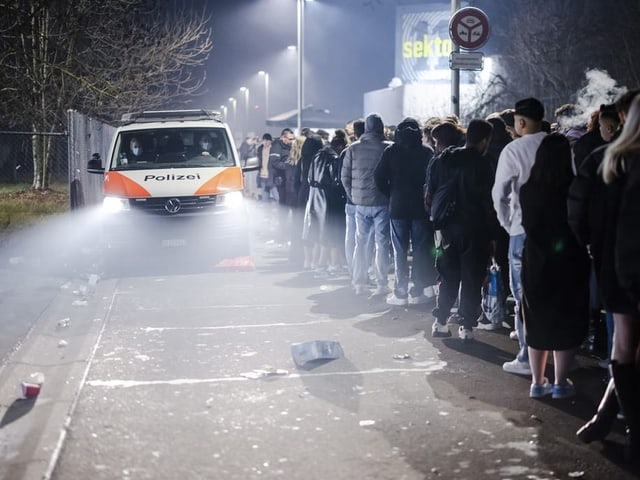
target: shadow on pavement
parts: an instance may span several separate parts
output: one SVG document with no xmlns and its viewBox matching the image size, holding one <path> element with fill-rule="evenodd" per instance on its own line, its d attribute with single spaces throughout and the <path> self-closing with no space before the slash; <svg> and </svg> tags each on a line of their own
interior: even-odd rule
<svg viewBox="0 0 640 480">
<path fill-rule="evenodd" d="M 9 407 L 5 413 L 0 421 L 0 428 L 2 428 L 17 420 L 25 415 L 31 411 L 35 404 L 37 398 L 30 398 L 26 399 L 16 399 Z"/>
<path fill-rule="evenodd" d="M 339 359 L 312 362 L 303 367 L 297 367 L 296 372 L 300 374 L 305 390 L 311 395 L 350 412 L 359 412 L 360 397 L 359 392 L 364 389 L 364 377 L 356 366 L 346 358 Z M 334 375 L 337 371 L 341 375 Z"/>
</svg>

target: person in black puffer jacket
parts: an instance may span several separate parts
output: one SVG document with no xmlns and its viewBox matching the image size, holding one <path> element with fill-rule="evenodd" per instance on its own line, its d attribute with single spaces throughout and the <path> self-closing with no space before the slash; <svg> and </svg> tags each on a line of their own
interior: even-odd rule
<svg viewBox="0 0 640 480">
<path fill-rule="evenodd" d="M 424 180 L 429 162 L 433 152 L 422 144 L 422 132 L 416 119 L 406 117 L 396 128 L 395 143 L 386 148 L 374 172 L 374 179 L 379 190 L 389 197 L 389 210 L 395 271 L 394 292 L 386 301 L 390 305 L 424 304 L 428 299 L 423 292 L 428 285 L 426 275 L 430 260 L 430 253 L 427 247 L 427 237 L 429 233 L 427 216 L 422 200 L 424 185 Z M 410 244 L 413 254 L 413 258 L 410 275 L 408 260 Z M 413 284 L 409 290 L 409 276 Z"/>
</svg>

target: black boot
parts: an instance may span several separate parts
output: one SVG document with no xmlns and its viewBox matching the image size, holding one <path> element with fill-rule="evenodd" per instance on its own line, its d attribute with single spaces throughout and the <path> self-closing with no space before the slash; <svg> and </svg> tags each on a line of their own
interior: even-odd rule
<svg viewBox="0 0 640 480">
<path fill-rule="evenodd" d="M 593 418 L 580 428 L 576 433 L 579 439 L 584 443 L 590 443 L 597 440 L 603 440 L 610 431 L 619 410 L 618 400 L 616 396 L 614 380 L 611 378 L 608 383 L 596 413 Z"/>
<path fill-rule="evenodd" d="M 611 361 L 611 369 L 615 384 L 615 388 L 621 408 L 626 420 L 628 429 L 628 434 L 627 443 L 625 451 L 625 458 L 628 462 L 639 465 L 640 461 L 638 457 L 640 453 L 640 419 L 638 409 L 640 409 L 640 389 L 639 385 L 640 377 L 635 364 L 621 364 Z"/>
</svg>

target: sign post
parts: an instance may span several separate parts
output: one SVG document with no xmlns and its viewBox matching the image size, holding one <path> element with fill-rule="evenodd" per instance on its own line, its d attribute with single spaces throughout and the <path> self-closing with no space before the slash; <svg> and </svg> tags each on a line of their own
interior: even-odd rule
<svg viewBox="0 0 640 480">
<path fill-rule="evenodd" d="M 452 110 L 455 115 L 459 116 L 459 110 L 460 70 L 482 70 L 483 58 L 483 53 L 460 53 L 460 47 L 469 50 L 476 50 L 485 44 L 489 36 L 489 21 L 487 15 L 480 9 L 472 7 L 459 8 L 460 4 L 459 0 L 452 0 L 452 16 L 449 26 L 449 32 L 454 45 L 450 58 L 450 62 L 452 85 Z"/>
<path fill-rule="evenodd" d="M 454 68 L 451 72 L 451 113 L 459 117 L 460 113 L 459 103 L 460 83 L 460 71 Z M 460 0 L 451 0 L 452 18 L 460 8 Z M 453 44 L 452 53 L 460 53 L 460 47 L 452 38 Z"/>
</svg>

